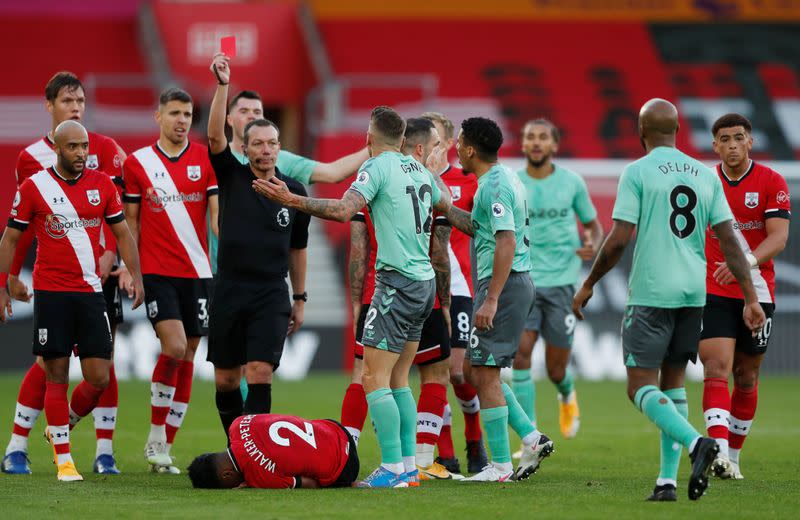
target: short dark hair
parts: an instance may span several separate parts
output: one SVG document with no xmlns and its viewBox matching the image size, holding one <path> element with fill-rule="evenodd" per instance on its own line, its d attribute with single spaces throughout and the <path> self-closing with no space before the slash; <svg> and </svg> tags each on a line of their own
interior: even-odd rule
<svg viewBox="0 0 800 520">
<path fill-rule="evenodd" d="M 265 119 L 255 119 L 255 120 L 248 122 L 243 131 L 243 141 L 246 146 L 249 141 L 248 133 L 251 128 L 256 126 L 261 127 L 274 127 L 278 133 L 280 133 L 279 129 L 276 124 L 269 120 Z"/>
<path fill-rule="evenodd" d="M 729 113 L 722 116 L 716 120 L 712 127 L 712 134 L 715 138 L 718 132 L 718 131 L 724 128 L 730 128 L 738 126 L 742 126 L 748 134 L 752 132 L 752 124 L 745 116 L 735 113 Z"/>
<path fill-rule="evenodd" d="M 262 103 L 263 107 L 263 102 L 261 97 L 256 91 L 250 90 L 243 90 L 236 94 L 230 101 L 228 106 L 228 110 L 231 111 L 236 105 L 240 99 L 245 99 L 256 100 Z"/>
<path fill-rule="evenodd" d="M 375 129 L 384 137 L 388 140 L 393 142 L 401 140 L 404 134 L 406 126 L 405 120 L 393 109 L 387 106 L 378 106 L 372 110 L 370 121 Z"/>
<path fill-rule="evenodd" d="M 216 459 L 216 453 L 205 453 L 195 458 L 187 468 L 188 474 L 194 488 L 218 489 L 223 487 L 218 475 Z"/>
<path fill-rule="evenodd" d="M 83 89 L 82 83 L 74 73 L 67 71 L 60 71 L 51 77 L 45 88 L 45 99 L 53 103 L 58 96 L 61 90 L 66 88 L 69 91 L 73 91 L 79 88 Z"/>
<path fill-rule="evenodd" d="M 176 87 L 172 87 L 162 91 L 162 92 L 159 98 L 159 106 L 163 106 L 172 101 L 176 101 L 193 104 L 192 97 L 184 90 Z"/>
<path fill-rule="evenodd" d="M 420 117 L 418 118 L 410 118 L 406 120 L 406 128 L 404 134 L 407 143 L 413 146 L 427 141 L 435 127 L 431 119 Z"/>
<path fill-rule="evenodd" d="M 452 121 L 443 114 L 439 112 L 435 112 L 429 111 L 430 112 L 425 112 L 420 116 L 433 122 L 441 124 L 444 130 L 446 135 L 440 136 L 441 139 L 449 139 L 453 137 L 454 133 L 454 125 Z"/>
<path fill-rule="evenodd" d="M 472 146 L 476 149 L 478 157 L 482 160 L 488 162 L 493 162 L 497 160 L 498 152 L 503 143 L 503 137 L 502 132 L 496 122 L 490 119 L 481 117 L 475 117 L 464 120 L 461 125 L 462 135 L 465 144 Z"/>
<path fill-rule="evenodd" d="M 560 142 L 560 133 L 557 127 L 553 122 L 546 118 L 538 118 L 527 121 L 523 127 L 523 133 L 527 128 L 528 126 L 535 125 L 540 125 L 548 127 L 550 131 L 553 141 L 557 143 Z"/>
</svg>

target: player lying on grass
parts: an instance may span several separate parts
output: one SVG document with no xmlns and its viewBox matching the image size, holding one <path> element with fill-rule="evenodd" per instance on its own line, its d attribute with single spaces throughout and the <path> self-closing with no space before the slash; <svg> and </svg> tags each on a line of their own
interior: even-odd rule
<svg viewBox="0 0 800 520">
<path fill-rule="evenodd" d="M 292 488 L 350 487 L 359 474 L 359 462 L 355 442 L 343 426 L 332 420 L 308 420 L 293 416 L 273 414 L 259 414 L 239 417 L 231 425 L 229 432 L 230 446 L 226 451 L 201 455 L 195 458 L 188 468 L 188 473 L 194 487 L 227 489 L 239 487 L 247 487 L 277 489 Z"/>
</svg>

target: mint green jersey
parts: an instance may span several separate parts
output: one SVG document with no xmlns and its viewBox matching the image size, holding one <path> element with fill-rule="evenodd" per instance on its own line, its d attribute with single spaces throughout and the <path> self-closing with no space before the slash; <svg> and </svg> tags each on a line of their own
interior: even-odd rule
<svg viewBox="0 0 800 520">
<path fill-rule="evenodd" d="M 314 169 L 318 163 L 315 161 L 292 153 L 287 151 L 280 151 L 276 163 L 277 168 L 284 174 L 306 185 L 310 184 L 310 179 Z M 208 247 L 212 273 L 216 273 L 217 269 L 217 261 L 218 239 L 213 233 L 209 223 L 208 230 Z M 244 154 L 231 150 L 232 154 L 243 164 L 248 164 L 248 159 Z"/>
<path fill-rule="evenodd" d="M 554 164 L 554 171 L 547 177 L 540 179 L 532 178 L 524 168 L 516 172 L 527 192 L 527 206 L 530 219 L 529 233 L 531 262 L 532 266 L 531 274 L 536 287 L 552 287 L 577 284 L 582 263 L 576 252 L 583 244 L 579 236 L 576 218 L 585 224 L 596 219 L 597 212 L 590 198 L 586 184 L 581 176 L 576 173 Z"/>
<path fill-rule="evenodd" d="M 529 272 L 531 268 L 528 233 L 528 220 L 525 188 L 518 177 L 505 167 L 497 164 L 478 179 L 478 188 L 475 195 L 473 209 L 471 214 L 474 230 L 474 244 L 477 260 L 477 280 L 492 277 L 496 241 L 495 234 L 500 231 L 515 231 L 516 247 L 512 268 L 513 272 Z"/>
<path fill-rule="evenodd" d="M 425 281 L 434 277 L 429 254 L 433 207 L 441 197 L 441 193 L 430 172 L 412 157 L 388 151 L 367 160 L 359 169 L 357 176 L 350 189 L 360 193 L 368 204 L 375 231 L 377 246 L 376 270 L 394 270 L 412 280 Z"/>
<path fill-rule="evenodd" d="M 705 305 L 706 289 L 706 265 L 705 248 L 706 228 L 733 219 L 719 177 L 701 163 L 673 147 L 658 147 L 642 158 L 628 165 L 620 178 L 617 197 L 613 212 L 613 219 L 634 223 L 637 227 L 637 236 L 629 282 L 628 304 L 664 308 L 697 307 Z"/>
</svg>

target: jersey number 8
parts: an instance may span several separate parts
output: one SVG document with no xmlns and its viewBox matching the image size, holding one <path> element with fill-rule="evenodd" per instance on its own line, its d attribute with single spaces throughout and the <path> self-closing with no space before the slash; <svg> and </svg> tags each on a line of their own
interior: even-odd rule
<svg viewBox="0 0 800 520">
<path fill-rule="evenodd" d="M 679 185 L 674 188 L 670 194 L 670 203 L 672 210 L 669 221 L 671 231 L 676 236 L 681 239 L 685 238 L 691 234 L 696 227 L 696 220 L 692 212 L 697 204 L 697 195 L 691 188 L 685 185 Z M 683 226 L 679 228 L 679 216 L 683 217 Z"/>
</svg>

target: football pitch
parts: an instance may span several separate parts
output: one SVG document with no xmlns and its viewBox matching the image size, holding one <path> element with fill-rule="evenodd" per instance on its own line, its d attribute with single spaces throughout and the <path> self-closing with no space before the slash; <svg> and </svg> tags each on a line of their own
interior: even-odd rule
<svg viewBox="0 0 800 520">
<path fill-rule="evenodd" d="M 57 483 L 49 447 L 43 439 L 44 414 L 31 434 L 30 453 L 33 475 L 19 476 L 0 475 L 0 489 L 5 502 L 3 518 L 212 518 L 405 518 L 564 518 L 795 518 L 800 505 L 800 378 L 769 377 L 761 381 L 758 412 L 751 437 L 747 440 L 742 457 L 743 481 L 713 481 L 704 498 L 692 503 L 685 494 L 690 464 L 686 455 L 681 462 L 678 503 L 645 503 L 644 498 L 652 489 L 658 471 L 659 443 L 656 429 L 627 401 L 623 382 L 577 383 L 583 425 L 577 439 L 565 441 L 558 432 L 555 390 L 548 381 L 537 381 L 539 426 L 555 440 L 556 452 L 544 462 L 539 472 L 526 482 L 499 484 L 476 484 L 453 482 L 425 482 L 417 489 L 383 490 L 334 489 L 330 490 L 194 490 L 185 474 L 179 476 L 151 474 L 141 454 L 149 426 L 149 386 L 143 382 L 120 382 L 120 404 L 115 449 L 121 476 L 101 476 L 91 473 L 95 444 L 91 418 L 78 425 L 73 434 L 73 458 L 86 481 L 81 483 Z M 345 375 L 316 375 L 300 382 L 277 381 L 273 389 L 273 411 L 311 418 L 338 418 L 342 395 L 349 381 Z M 196 381 L 190 407 L 172 452 L 183 470 L 196 454 L 224 449 L 225 441 L 215 408 L 213 384 Z M 20 375 L 0 376 L 2 446 L 7 442 Z M 368 474 L 378 463 L 377 443 L 369 425 L 360 441 L 361 476 Z M 688 383 L 691 422 L 702 429 L 700 383 Z M 463 430 L 460 411 L 454 410 L 454 440 L 465 467 Z M 512 434 L 512 449 L 519 442 Z"/>
</svg>

